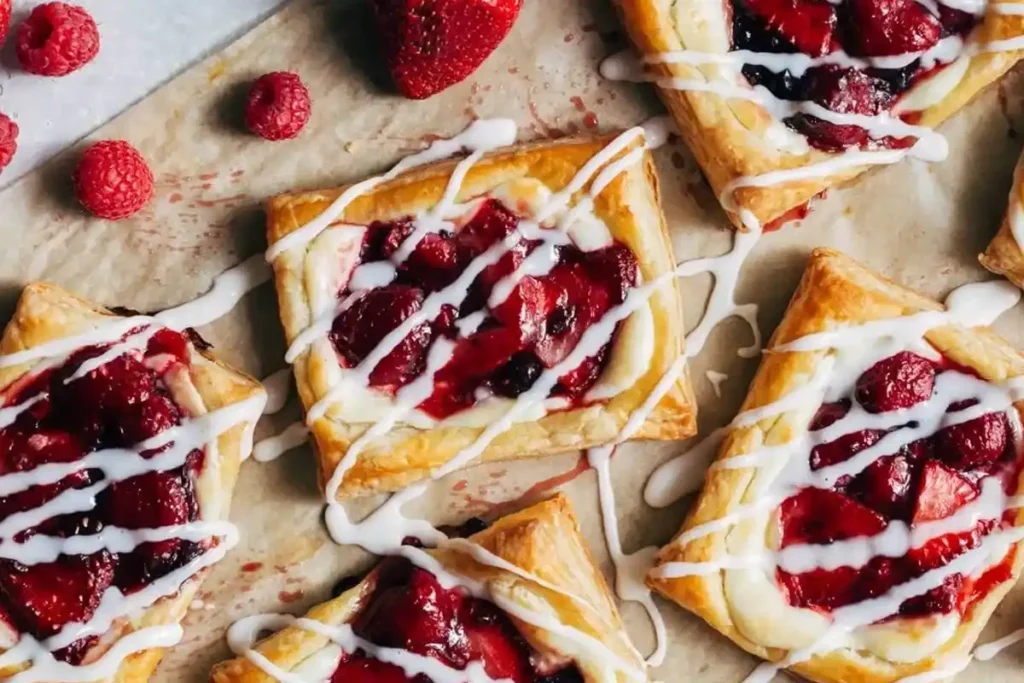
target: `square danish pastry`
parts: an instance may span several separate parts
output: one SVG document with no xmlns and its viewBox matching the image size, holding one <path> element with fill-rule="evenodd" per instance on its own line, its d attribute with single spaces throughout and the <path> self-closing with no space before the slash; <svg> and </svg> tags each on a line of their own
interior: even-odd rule
<svg viewBox="0 0 1024 683">
<path fill-rule="evenodd" d="M 0 678 L 10 682 L 111 680 L 145 682 L 167 648 L 181 640 L 181 621 L 207 568 L 221 558 L 237 540 L 237 532 L 226 520 L 238 467 L 251 449 L 251 432 L 267 398 L 259 383 L 211 358 L 188 334 L 164 326 L 161 317 L 115 315 L 50 284 L 31 284 L 25 289 L 0 344 Z"/>
<path fill-rule="evenodd" d="M 570 504 L 560 495 L 499 520 L 468 539 L 453 540 L 430 552 L 406 546 L 402 555 L 385 559 L 355 586 L 297 619 L 284 615 L 259 615 L 238 621 L 228 633 L 229 644 L 238 657 L 213 667 L 211 683 L 252 683 L 296 677 L 309 681 L 401 683 L 408 681 L 510 681 L 514 683 L 611 683 L 648 680 L 643 659 L 629 641 L 606 583 L 586 547 Z M 253 646 L 259 632 L 287 627 Z"/>
<path fill-rule="evenodd" d="M 811 198 L 875 165 L 894 163 L 906 155 L 933 161 L 946 157 L 946 141 L 932 130 L 1017 62 L 1024 47 L 1024 17 L 1011 5 L 996 2 L 954 3 L 907 0 L 793 0 L 781 3 L 764 0 L 727 0 L 722 3 L 693 0 L 616 0 L 626 28 L 641 57 L 641 65 L 612 60 L 601 69 L 609 77 L 654 81 L 705 175 L 738 226 L 758 224 L 770 229 L 772 223 L 801 215 Z"/>
<path fill-rule="evenodd" d="M 866 269 L 838 251 L 816 250 L 756 375 L 740 414 L 730 423 L 703 490 L 678 536 L 663 549 L 647 580 L 652 587 L 692 611 L 744 649 L 773 663 L 762 665 L 765 682 L 776 669 L 787 666 L 814 682 L 896 681 L 918 673 L 958 669 L 995 608 L 1019 575 L 1022 560 L 1021 427 L 1024 357 L 982 326 L 1019 299 L 1019 291 L 1004 281 L 963 286 L 950 295 L 945 308 Z"/>
<path fill-rule="evenodd" d="M 672 249 L 659 203 L 657 180 L 639 128 L 622 136 L 524 145 L 416 168 L 373 186 L 278 196 L 268 203 L 268 230 L 281 314 L 298 387 L 319 454 L 320 481 L 326 482 L 347 454 L 338 491 L 342 497 L 402 488 L 450 462 L 520 458 L 590 447 L 612 440 L 683 350 L 684 338 Z M 636 436 L 648 439 L 678 439 L 693 434 L 695 408 L 685 374 L 662 398 Z M 289 243 L 318 222 L 319 231 Z M 330 209 L 338 200 L 347 204 L 341 212 Z"/>
<path fill-rule="evenodd" d="M 1019 287 L 1024 288 L 1024 156 L 1022 156 L 1015 170 L 1013 184 L 1010 191 L 1005 216 L 996 235 L 992 240 L 984 253 L 979 256 L 979 260 L 984 267 L 993 272 L 1005 276 Z"/>
</svg>

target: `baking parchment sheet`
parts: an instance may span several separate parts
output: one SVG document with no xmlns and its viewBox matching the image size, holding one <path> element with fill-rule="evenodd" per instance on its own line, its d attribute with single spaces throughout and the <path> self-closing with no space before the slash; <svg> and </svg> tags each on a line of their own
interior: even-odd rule
<svg viewBox="0 0 1024 683">
<path fill-rule="evenodd" d="M 70 186 L 74 149 L 0 194 L 0 313 L 8 317 L 23 284 L 43 277 L 106 305 L 152 310 L 183 303 L 204 291 L 218 273 L 265 247 L 261 200 L 280 191 L 342 184 L 376 173 L 435 137 L 455 134 L 476 117 L 506 116 L 519 122 L 521 140 L 626 127 L 663 111 L 651 88 L 603 81 L 596 72 L 600 59 L 626 45 L 608 0 L 527 0 L 512 34 L 471 79 L 425 102 L 411 102 L 389 94 L 364 3 L 296 0 L 237 43 L 189 70 L 94 134 L 94 138 L 127 138 L 145 154 L 157 177 L 156 197 L 142 215 L 121 223 L 89 221 L 75 205 Z M 1013 129 L 1024 124 L 1024 71 L 1017 71 L 982 96 L 941 129 L 950 139 L 950 159 L 930 166 L 911 160 L 873 171 L 849 188 L 832 190 L 805 221 L 764 237 L 752 252 L 740 280 L 736 300 L 760 304 L 759 322 L 766 339 L 779 320 L 812 246 L 836 246 L 897 280 L 937 298 L 963 282 L 990 278 L 975 260 L 999 225 L 1020 144 Z M 306 446 L 268 464 L 245 463 L 235 493 L 232 518 L 241 528 L 242 542 L 211 574 L 186 622 L 185 640 L 167 655 L 155 681 L 204 681 L 212 664 L 228 656 L 223 632 L 234 619 L 260 611 L 301 611 L 327 597 L 337 580 L 371 566 L 372 556 L 332 544 L 321 527 L 321 506 L 311 453 Z M 560 484 L 575 504 L 591 546 L 611 576 L 599 520 L 595 477 L 578 452 L 543 460 L 489 465 L 454 474 L 439 482 L 410 511 L 442 524 L 485 513 L 496 504 L 515 508 Z M 729 250 L 733 233 L 685 147 L 677 143 L 656 152 L 665 208 L 679 261 Z M 663 543 L 676 531 L 692 498 L 660 511 L 649 509 L 641 497 L 647 474 L 659 463 L 691 447 L 685 442 L 626 444 L 611 463 L 625 550 Z M 658 600 L 670 628 L 669 655 L 657 675 L 667 682 L 738 683 L 757 662 L 679 607 Z M 260 378 L 283 366 L 284 345 L 271 285 L 263 285 L 226 318 L 200 330 L 222 357 Z M 739 358 L 735 350 L 750 343 L 749 330 L 737 319 L 722 324 L 691 366 L 704 434 L 734 416 L 758 361 Z M 246 134 L 240 127 L 242 101 L 251 78 L 271 70 L 297 70 L 313 94 L 313 120 L 297 140 L 270 143 Z M 1023 645 L 987 663 L 975 662 L 958 680 L 1024 681 Z M 999 607 L 981 643 L 1024 626 L 1024 588 L 1018 588 Z M 688 323 L 693 327 L 701 313 L 712 280 L 706 275 L 681 281 Z M 638 605 L 622 607 L 631 635 L 644 653 L 653 649 L 653 631 Z M 1024 347 L 1024 304 L 1001 318 L 996 327 L 1019 347 Z M 273 434 L 300 416 L 294 396 L 285 412 L 262 422 L 256 436 Z M 704 374 L 709 368 L 728 374 L 718 398 Z"/>
</svg>

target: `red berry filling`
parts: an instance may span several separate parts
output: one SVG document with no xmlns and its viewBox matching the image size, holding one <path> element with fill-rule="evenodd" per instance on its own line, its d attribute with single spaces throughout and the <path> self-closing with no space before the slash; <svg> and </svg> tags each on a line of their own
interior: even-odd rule
<svg viewBox="0 0 1024 683">
<path fill-rule="evenodd" d="M 125 354 L 75 380 L 65 383 L 85 361 L 103 353 L 108 347 L 90 347 L 77 351 L 61 366 L 27 378 L 6 391 L 2 405 L 9 407 L 38 399 L 11 424 L 0 430 L 0 475 L 28 471 L 48 463 L 72 463 L 99 449 L 131 447 L 183 421 L 185 413 L 174 401 L 154 365 L 164 370 L 189 363 L 187 342 L 183 334 L 163 328 L 151 339 L 145 352 Z M 68 623 L 89 621 L 106 589 L 112 586 L 130 594 L 192 559 L 202 550 L 201 544 L 175 539 L 141 545 L 127 553 L 96 552 L 90 555 L 62 556 L 52 562 L 26 566 L 14 560 L 0 560 L 0 612 L 15 630 L 42 640 L 57 633 Z M 97 495 L 91 510 L 57 516 L 14 536 L 18 542 L 39 534 L 65 538 L 99 533 L 108 526 L 136 529 L 181 524 L 197 519 L 198 507 L 193 480 L 203 465 L 203 452 L 197 449 L 188 455 L 186 465 L 170 471 L 145 473 L 110 485 Z M 0 498 L 0 522 L 19 512 L 40 507 L 66 491 L 98 483 L 103 478 L 100 470 L 82 470 L 53 484 L 39 485 Z M 79 640 L 55 655 L 73 664 L 79 663 L 96 637 Z"/>
<path fill-rule="evenodd" d="M 376 582 L 372 596 L 352 625 L 356 635 L 379 646 L 403 649 L 422 656 L 432 658 L 451 668 L 462 670 L 472 662 L 480 662 L 489 678 L 517 683 L 582 683 L 582 676 L 574 664 L 555 670 L 541 670 L 541 663 L 532 657 L 533 651 L 506 615 L 490 602 L 470 596 L 460 588 L 444 589 L 432 574 L 414 566 L 406 560 L 393 558 L 384 561 L 374 573 Z M 331 679 L 332 683 L 430 683 L 424 674 L 409 679 L 400 667 L 373 659 L 361 651 L 343 655 Z"/>
<path fill-rule="evenodd" d="M 571 353 L 587 329 L 625 299 L 628 289 L 637 283 L 639 270 L 634 254 L 620 242 L 586 253 L 572 244 L 554 247 L 535 241 L 523 241 L 478 275 L 461 307 L 446 306 L 435 320 L 418 324 L 370 373 L 370 386 L 392 393 L 424 372 L 429 345 L 441 335 L 455 342 L 452 359 L 435 373 L 435 391 L 418 409 L 440 419 L 473 405 L 480 390 L 513 399 L 529 389 L 545 369 L 554 367 Z M 428 234 L 399 268 L 394 283 L 365 292 L 335 319 L 330 336 L 343 366 L 352 367 L 364 360 L 387 335 L 420 310 L 427 296 L 452 284 L 475 258 L 516 230 L 519 218 L 496 199 L 485 200 L 455 231 Z M 410 218 L 396 221 L 372 223 L 368 228 L 361 253 L 362 263 L 387 260 L 414 230 Z M 575 406 L 596 381 L 608 359 L 611 340 L 579 366 L 561 377 L 551 395 L 565 397 Z M 555 249 L 556 263 L 548 274 L 524 277 L 505 300 L 491 310 L 486 305 L 495 283 L 513 272 L 536 249 Z M 479 311 L 485 315 L 477 330 L 462 336 L 457 321 Z"/>
<path fill-rule="evenodd" d="M 797 544 L 821 544 L 879 534 L 894 520 L 914 527 L 948 517 L 979 496 L 983 477 L 997 477 L 1008 494 L 1015 489 L 1019 468 L 1006 416 L 992 412 L 906 445 L 897 452 L 880 457 L 854 476 L 842 477 L 832 489 L 806 488 L 784 500 L 778 512 L 782 548 Z M 1003 520 L 981 520 L 971 529 L 934 538 L 900 558 L 875 557 L 863 567 L 843 567 L 833 570 L 821 569 L 795 574 L 779 569 L 776 576 L 792 605 L 826 612 L 884 594 L 894 587 L 940 567 L 979 545 Z M 882 413 L 906 409 L 931 399 L 937 375 L 946 372 L 971 372 L 944 360 L 934 362 L 910 352 L 901 352 L 877 362 L 858 378 L 853 398 L 869 413 Z M 975 578 L 953 573 L 941 586 L 902 603 L 898 614 L 908 616 L 964 611 L 995 586 L 1010 578 L 1004 562 Z M 855 432 L 814 448 L 809 457 L 814 471 L 844 461 L 880 440 L 887 432 L 875 430 Z M 852 399 L 821 405 L 810 426 L 812 433 L 829 427 L 850 412 Z M 947 412 L 954 413 L 977 402 L 970 400 L 953 404 Z"/>
<path fill-rule="evenodd" d="M 812 57 L 821 57 L 840 50 L 855 58 L 886 57 L 926 51 L 947 36 L 966 36 L 976 25 L 978 17 L 942 5 L 937 18 L 916 0 L 844 0 L 837 4 L 823 0 L 733 0 L 733 49 L 775 53 L 802 53 Z M 745 65 L 742 72 L 753 85 L 762 85 L 778 98 L 791 101 L 811 101 L 837 113 L 874 116 L 889 110 L 905 92 L 920 80 L 934 73 L 935 68 L 927 68 L 917 59 L 902 68 L 850 68 L 833 64 L 816 66 L 799 75 L 787 70 L 775 72 L 763 66 Z M 799 113 L 786 119 L 787 125 L 806 136 L 811 145 L 824 151 L 837 152 L 849 148 L 897 148 L 910 146 L 914 139 L 886 137 L 874 139 L 861 127 L 829 122 L 809 114 Z"/>
</svg>

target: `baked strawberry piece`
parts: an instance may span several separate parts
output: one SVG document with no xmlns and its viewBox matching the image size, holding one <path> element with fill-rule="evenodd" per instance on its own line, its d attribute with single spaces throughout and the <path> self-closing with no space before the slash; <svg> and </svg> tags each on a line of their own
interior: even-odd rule
<svg viewBox="0 0 1024 683">
<path fill-rule="evenodd" d="M 951 517 L 981 496 L 983 487 L 995 485 L 1008 495 L 1014 491 L 1021 466 L 1005 413 L 989 413 L 951 425 L 879 457 L 857 473 L 841 477 L 831 489 L 806 488 L 784 500 L 778 511 L 780 546 L 821 544 L 880 535 L 892 524 L 905 524 L 912 530 Z M 875 556 L 865 565 L 791 573 L 780 569 L 776 575 L 791 604 L 826 612 L 884 594 L 896 586 L 945 565 L 966 552 L 978 547 L 986 536 L 1011 521 L 981 516 L 957 530 L 941 533 L 911 548 L 904 557 Z M 835 424 L 849 413 L 855 400 L 864 411 L 875 414 L 904 411 L 932 400 L 935 385 L 944 373 L 974 374 L 945 360 L 933 361 L 906 350 L 876 362 L 858 378 L 853 397 L 821 406 L 811 426 L 812 434 Z M 1008 579 L 1012 554 L 978 576 L 949 575 L 942 585 L 903 603 L 898 613 L 904 617 L 965 612 L 993 586 Z M 888 430 L 854 431 L 812 449 L 810 459 L 813 472 L 842 463 L 887 435 L 916 425 L 908 416 L 908 423 Z M 946 413 L 951 416 L 977 404 L 974 400 L 953 403 Z"/>
<path fill-rule="evenodd" d="M 40 467 L 75 463 L 100 450 L 130 448 L 184 422 L 188 414 L 172 399 L 164 374 L 189 368 L 188 345 L 183 334 L 164 329 L 154 334 L 145 350 L 125 353 L 79 376 L 81 366 L 109 350 L 109 345 L 82 348 L 61 363 L 25 378 L 2 394 L 4 409 L 22 408 L 0 431 L 0 476 L 29 473 Z M 58 480 L 15 489 L 0 498 L 0 522 L 19 530 L 2 541 L 21 543 L 40 536 L 58 540 L 98 534 L 109 528 L 148 529 L 183 524 L 198 519 L 199 511 L 194 480 L 204 465 L 204 451 L 198 448 L 187 455 L 184 466 L 150 471 L 102 486 L 103 473 L 98 469 L 80 468 Z M 130 595 L 196 557 L 210 542 L 197 543 L 176 538 L 139 545 L 127 552 L 98 551 L 88 554 L 61 554 L 53 560 L 26 564 L 13 558 L 0 561 L 0 610 L 13 630 L 43 640 L 59 633 L 68 624 L 89 622 L 108 588 Z M 80 638 L 53 653 L 57 658 L 78 665 L 97 637 Z M 29 525 L 22 523 L 19 514 L 41 514 L 42 522 Z M 141 453 L 151 459 L 167 446 Z M 98 485 L 92 494 L 74 492 Z"/>
<path fill-rule="evenodd" d="M 445 589 L 433 575 L 403 559 L 386 559 L 375 572 L 373 593 L 352 625 L 357 635 L 379 646 L 397 648 L 435 659 L 449 667 L 460 670 L 475 662 L 480 663 L 490 680 L 510 680 L 514 683 L 582 683 L 583 679 L 577 667 L 571 664 L 540 672 L 531 655 L 533 650 L 519 633 L 507 615 L 490 602 L 470 595 L 462 588 Z M 361 651 L 343 655 L 330 680 L 335 683 L 426 683 L 426 676 L 409 679 L 400 667 L 371 658 Z"/>
<path fill-rule="evenodd" d="M 396 86 L 401 94 L 411 99 L 424 99 L 462 81 L 475 71 L 495 49 L 510 31 L 520 10 L 522 0 L 372 0 L 382 50 Z"/>
<path fill-rule="evenodd" d="M 552 246 L 525 239 L 495 263 L 485 268 L 474 280 L 461 307 L 446 306 L 435 319 L 420 322 L 378 363 L 369 376 L 370 386 L 391 395 L 425 371 L 429 346 L 441 337 L 454 343 L 451 360 L 435 371 L 433 393 L 418 408 L 438 420 L 474 405 L 481 394 L 515 398 L 529 389 L 544 371 L 557 365 L 571 353 L 585 333 L 613 307 L 623 302 L 628 290 L 638 282 L 639 266 L 629 247 L 617 242 L 587 252 L 572 244 Z M 486 199 L 452 231 L 427 234 L 398 266 L 394 282 L 353 295 L 357 298 L 336 317 L 330 337 L 343 367 L 356 367 L 395 330 L 420 311 L 427 297 L 451 285 L 476 258 L 517 229 L 519 217 L 496 199 Z M 391 262 L 413 231 L 411 218 L 371 224 L 366 231 L 360 255 L 361 265 Z M 605 367 L 614 336 L 577 368 L 561 377 L 550 395 L 567 399 L 567 408 L 580 404 Z M 523 276 L 501 301 L 490 301 L 499 282 L 511 275 L 535 249 L 554 249 L 555 264 L 547 274 Z M 475 329 L 463 332 L 460 328 L 470 315 L 478 318 Z"/>
<path fill-rule="evenodd" d="M 979 17 L 944 7 L 937 18 L 916 0 L 846 0 L 839 4 L 820 0 L 733 0 L 733 49 L 778 53 L 802 53 L 811 57 L 822 57 L 840 51 L 857 58 L 880 58 L 922 53 L 936 46 L 945 37 L 965 37 L 978 24 Z M 921 79 L 934 74 L 942 65 L 935 67 L 916 59 L 899 68 L 853 67 L 836 64 L 814 66 L 800 75 L 786 70 L 777 73 L 763 66 L 745 65 L 742 71 L 751 84 L 765 86 L 775 97 L 792 101 L 810 101 L 836 113 L 876 116 L 890 110 L 904 93 Z M 789 126 L 806 136 L 811 145 L 824 151 L 838 152 L 848 148 L 897 148 L 910 146 L 914 139 L 887 137 L 872 138 L 862 127 L 828 122 L 809 114 L 798 113 L 785 119 Z"/>
</svg>

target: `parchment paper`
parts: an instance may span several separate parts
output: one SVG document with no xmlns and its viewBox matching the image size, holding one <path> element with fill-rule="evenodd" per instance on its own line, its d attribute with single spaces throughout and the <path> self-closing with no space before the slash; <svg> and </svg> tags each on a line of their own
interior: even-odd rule
<svg viewBox="0 0 1024 683">
<path fill-rule="evenodd" d="M 226 50 L 189 70 L 103 128 L 94 138 L 128 138 L 144 152 L 157 176 L 156 197 L 146 212 L 130 222 L 108 223 L 88 220 L 74 204 L 69 186 L 74 150 L 0 193 L 0 312 L 9 315 L 22 285 L 44 277 L 104 304 L 151 310 L 187 301 L 206 289 L 216 274 L 265 247 L 260 200 L 279 191 L 341 184 L 379 172 L 435 135 L 454 135 L 474 117 L 511 116 L 521 124 L 521 139 L 624 127 L 663 111 L 650 88 L 604 82 L 596 72 L 601 58 L 625 45 L 607 0 L 528 0 L 511 36 L 470 80 L 426 102 L 410 102 L 388 94 L 363 3 L 298 0 Z M 960 283 L 989 278 L 975 260 L 999 224 L 1020 144 L 1011 131 L 1024 120 L 1020 98 L 1024 72 L 1017 71 L 943 127 L 951 146 L 950 160 L 930 167 L 912 160 L 874 171 L 850 188 L 831 191 L 804 222 L 764 237 L 746 263 L 737 299 L 760 304 L 760 326 L 767 338 L 778 321 L 813 245 L 837 247 L 900 281 L 938 298 Z M 326 597 L 337 580 L 368 567 L 373 559 L 360 551 L 331 544 L 321 526 L 321 506 L 308 447 L 268 464 L 245 463 L 235 494 L 232 519 L 241 527 L 243 541 L 213 572 L 203 587 L 204 606 L 189 613 L 185 640 L 162 663 L 155 681 L 204 681 L 211 665 L 228 655 L 222 634 L 231 620 L 259 611 L 301 611 Z M 483 513 L 495 503 L 529 499 L 561 483 L 580 513 L 589 542 L 611 576 L 598 516 L 595 478 L 577 452 L 538 462 L 497 464 L 455 474 L 435 485 L 416 511 L 440 523 Z M 657 151 L 664 201 L 678 260 L 724 252 L 732 242 L 728 223 L 685 148 L 678 144 Z M 640 495 L 647 475 L 656 465 L 690 446 L 672 442 L 622 446 L 612 464 L 625 550 L 663 543 L 677 530 L 690 499 L 663 510 L 648 509 Z M 655 674 L 667 681 L 738 683 L 756 662 L 684 610 L 660 600 L 672 638 L 667 663 Z M 245 134 L 239 125 L 241 101 L 252 77 L 279 68 L 298 71 L 313 93 L 313 117 L 306 131 L 295 141 L 269 143 Z M 255 290 L 231 315 L 200 331 L 223 357 L 260 378 L 283 366 L 284 345 L 270 285 Z M 691 368 L 699 399 L 702 434 L 733 417 L 757 365 L 735 354 L 750 341 L 747 329 L 735 319 L 720 326 Z M 1022 681 L 1023 645 L 987 663 L 975 663 L 959 680 Z M 1024 588 L 1019 588 L 999 607 L 981 643 L 1024 626 Z M 689 325 L 696 324 L 709 289 L 709 276 L 686 279 L 682 285 Z M 642 652 L 653 648 L 652 630 L 636 604 L 622 607 L 631 633 Z M 1019 307 L 1002 318 L 996 327 L 1019 346 L 1024 346 L 1024 318 Z M 262 422 L 257 436 L 278 431 L 299 415 L 295 397 L 283 414 Z M 704 374 L 710 368 L 729 374 L 717 398 Z"/>
</svg>

